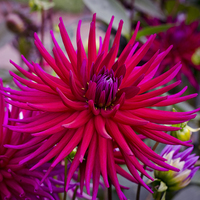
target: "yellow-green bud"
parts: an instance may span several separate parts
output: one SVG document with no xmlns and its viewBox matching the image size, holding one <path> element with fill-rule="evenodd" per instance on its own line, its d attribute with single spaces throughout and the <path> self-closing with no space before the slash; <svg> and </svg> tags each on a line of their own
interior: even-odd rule
<svg viewBox="0 0 200 200">
<path fill-rule="evenodd" d="M 182 141 L 186 141 L 190 140 L 191 136 L 191 132 L 189 126 L 185 125 L 187 126 L 185 126 L 181 129 L 177 131 L 171 131 L 171 135 L 178 139 Z"/>
<path fill-rule="evenodd" d="M 77 148 L 74 148 L 70 154 L 68 156 L 69 159 L 73 160 L 76 154 L 77 150 Z"/>
<path fill-rule="evenodd" d="M 200 48 L 197 48 L 193 55 L 192 55 L 191 59 L 192 63 L 196 65 L 200 65 Z"/>
</svg>

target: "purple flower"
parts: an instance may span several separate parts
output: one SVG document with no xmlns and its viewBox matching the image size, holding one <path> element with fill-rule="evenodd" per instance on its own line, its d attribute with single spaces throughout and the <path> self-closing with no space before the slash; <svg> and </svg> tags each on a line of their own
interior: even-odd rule
<svg viewBox="0 0 200 200">
<path fill-rule="evenodd" d="M 180 189 L 188 185 L 190 182 L 195 173 L 200 167 L 195 167 L 194 165 L 198 159 L 200 157 L 193 154 L 191 154 L 193 147 L 191 147 L 182 152 L 179 153 L 181 146 L 177 146 L 167 145 L 163 150 L 160 155 L 167 159 L 167 163 L 179 169 L 181 171 L 177 172 L 171 171 L 171 170 L 164 172 L 155 171 L 155 178 L 159 179 L 165 183 L 169 191 L 175 191 Z"/>
<path fill-rule="evenodd" d="M 80 165 L 80 179 L 81 191 L 85 183 L 88 194 L 90 193 L 90 180 L 93 176 L 93 199 L 95 199 L 98 191 L 100 175 L 102 175 L 106 187 L 109 187 L 109 178 L 116 189 L 120 200 L 126 199 L 117 178 L 117 173 L 134 182 L 141 184 L 152 192 L 140 177 L 137 171 L 139 171 L 152 180 L 152 179 L 139 162 L 138 159 L 147 166 L 159 170 L 178 170 L 165 163 L 165 159 L 158 155 L 142 141 L 136 132 L 161 143 L 191 146 L 188 142 L 183 142 L 165 133 L 167 131 L 179 130 L 180 128 L 168 126 L 162 124 L 178 124 L 189 120 L 195 117 L 194 113 L 200 109 L 188 112 L 173 112 L 158 110 L 150 107 L 167 106 L 193 98 L 196 94 L 181 97 L 186 88 L 174 95 L 160 96 L 180 84 L 180 81 L 164 86 L 174 78 L 181 68 L 181 63 L 177 64 L 167 72 L 156 78 L 153 78 L 161 62 L 168 53 L 172 47 L 161 53 L 156 52 L 148 62 L 141 66 L 137 66 L 150 47 L 156 35 L 151 35 L 147 42 L 135 53 L 138 43 L 135 44 L 135 39 L 139 26 L 139 22 L 132 37 L 120 56 L 116 59 L 123 22 L 121 19 L 112 47 L 109 51 L 109 40 L 114 16 L 112 18 L 103 41 L 100 37 L 99 53 L 96 53 L 96 30 L 95 26 L 96 15 L 94 15 L 90 27 L 88 46 L 88 56 L 85 52 L 80 35 L 81 20 L 79 22 L 77 32 L 77 51 L 73 47 L 61 18 L 59 25 L 61 35 L 68 57 L 64 53 L 59 46 L 52 31 L 51 35 L 54 43 L 53 53 L 54 57 L 49 54 L 35 33 L 35 44 L 46 61 L 56 73 L 56 77 L 48 74 L 36 63 L 30 63 L 22 56 L 23 60 L 29 68 L 29 72 L 23 69 L 12 61 L 11 62 L 28 80 L 10 72 L 20 90 L 19 92 L 10 88 L 3 88 L 3 94 L 7 97 L 6 101 L 15 106 L 31 111 L 38 111 L 37 115 L 20 120 L 17 125 L 8 125 L 8 129 L 18 132 L 23 132 L 34 136 L 26 145 L 30 147 L 38 145 L 37 149 L 21 160 L 20 164 L 25 163 L 45 152 L 50 151 L 30 169 L 34 169 L 54 158 L 47 174 L 77 146 L 77 151 L 68 173 L 66 189 L 68 188 L 71 179 L 76 169 Z M 131 175 L 123 170 L 118 164 L 125 162 Z M 18 148 L 17 145 L 10 145 L 11 148 Z"/>
</svg>

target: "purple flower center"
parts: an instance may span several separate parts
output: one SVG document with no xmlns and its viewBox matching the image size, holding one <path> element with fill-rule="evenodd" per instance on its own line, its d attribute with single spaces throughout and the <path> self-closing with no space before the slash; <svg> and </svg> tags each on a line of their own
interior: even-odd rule
<svg viewBox="0 0 200 200">
<path fill-rule="evenodd" d="M 103 107 L 105 108 L 110 106 L 116 99 L 116 95 L 118 91 L 118 89 L 121 83 L 123 77 L 115 77 L 113 69 L 109 70 L 104 67 L 99 71 L 98 75 L 94 74 L 88 84 L 88 88 L 86 92 L 85 96 L 87 99 L 88 100 L 93 100 L 95 105 L 97 108 L 101 108 Z"/>
</svg>

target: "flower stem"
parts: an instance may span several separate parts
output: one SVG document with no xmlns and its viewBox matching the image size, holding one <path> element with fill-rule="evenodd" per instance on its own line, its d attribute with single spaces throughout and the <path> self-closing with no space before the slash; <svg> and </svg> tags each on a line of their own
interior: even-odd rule
<svg viewBox="0 0 200 200">
<path fill-rule="evenodd" d="M 48 13 L 48 17 L 50 26 L 50 30 L 53 30 L 53 18 L 52 20 L 53 12 L 53 8 L 50 8 Z M 53 50 L 53 45 L 54 47 L 53 43 L 54 42 L 51 42 L 51 46 Z M 54 0 L 49 0 L 50 3 L 54 2 L 52 1 Z"/>
<path fill-rule="evenodd" d="M 78 187 L 77 185 L 74 191 L 74 193 L 72 199 L 73 200 L 77 199 L 76 198 L 77 191 L 78 189 Z"/>
<path fill-rule="evenodd" d="M 108 200 L 112 200 L 112 186 L 110 178 L 108 178 L 109 183 L 108 194 Z"/>
<path fill-rule="evenodd" d="M 140 198 L 140 196 L 141 184 L 138 184 L 136 196 L 136 200 L 139 200 Z M 160 142 L 156 142 L 153 147 L 152 149 L 154 152 L 157 147 L 159 143 Z M 142 178 L 140 179 L 143 179 L 143 175 L 142 172 L 140 177 Z M 144 170 L 146 167 L 146 165 L 144 165 Z"/>
<path fill-rule="evenodd" d="M 134 14 L 134 6 L 135 0 L 132 0 L 131 3 L 130 8 L 131 6 L 130 20 L 130 39 L 132 35 L 132 25 Z"/>
<path fill-rule="evenodd" d="M 158 192 L 155 200 L 161 200 L 162 194 L 161 192 Z"/>
<path fill-rule="evenodd" d="M 66 156 L 64 160 L 65 162 L 65 170 L 64 174 L 65 172 L 64 185 L 64 195 L 63 200 L 67 200 L 67 196 L 66 187 L 67 175 L 67 171 L 68 159 Z"/>
<path fill-rule="evenodd" d="M 41 42 L 44 43 L 44 30 L 45 18 L 44 14 L 45 16 L 44 10 L 42 7 L 41 12 Z M 40 63 L 41 67 L 43 67 L 43 58 L 41 54 Z"/>
</svg>

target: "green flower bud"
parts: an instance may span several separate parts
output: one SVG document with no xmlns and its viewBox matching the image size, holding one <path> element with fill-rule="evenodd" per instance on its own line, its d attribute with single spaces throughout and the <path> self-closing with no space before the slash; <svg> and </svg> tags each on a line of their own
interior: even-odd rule
<svg viewBox="0 0 200 200">
<path fill-rule="evenodd" d="M 190 140 L 192 133 L 192 132 L 196 132 L 200 130 L 200 128 L 195 129 L 190 127 L 190 126 L 187 125 L 188 122 L 184 122 L 184 123 L 172 125 L 172 126 L 176 127 L 180 127 L 181 129 L 177 131 L 171 131 L 170 135 L 171 135 L 176 138 L 182 141 L 186 141 Z"/>
<path fill-rule="evenodd" d="M 192 63 L 196 65 L 200 65 L 200 48 L 197 48 L 193 55 L 192 55 L 191 59 Z"/>
<path fill-rule="evenodd" d="M 177 131 L 171 131 L 171 135 L 178 139 L 182 141 L 186 141 L 190 140 L 191 136 L 191 134 L 190 127 L 186 125 L 183 127 L 183 128 Z M 181 126 L 183 124 L 180 124 L 180 128 Z"/>
<path fill-rule="evenodd" d="M 77 148 L 74 148 L 70 154 L 68 156 L 69 159 L 72 160 L 73 160 L 77 152 Z"/>
</svg>

